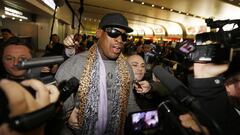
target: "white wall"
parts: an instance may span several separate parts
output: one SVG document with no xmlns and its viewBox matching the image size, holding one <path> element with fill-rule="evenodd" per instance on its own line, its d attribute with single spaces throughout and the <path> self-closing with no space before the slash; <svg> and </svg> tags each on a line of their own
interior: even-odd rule
<svg viewBox="0 0 240 135">
<path fill-rule="evenodd" d="M 49 18 L 46 18 L 39 16 L 36 21 L 38 26 L 38 49 L 40 50 L 44 50 L 46 45 L 48 44 L 49 40 L 51 25 L 52 22 L 51 21 Z"/>
<path fill-rule="evenodd" d="M 72 14 L 70 10 L 65 3 L 63 6 L 58 9 L 56 13 L 56 17 L 53 30 L 52 34 L 58 34 L 60 37 L 61 43 L 67 34 L 65 33 L 71 33 L 71 24 L 72 18 Z M 49 43 L 49 39 L 51 30 L 52 21 L 52 17 L 42 16 L 38 15 L 36 21 L 36 22 L 38 26 L 38 40 L 37 42 L 39 51 L 40 50 L 44 50 L 46 45 Z M 48 7 L 40 2 L 41 1 L 33 0 L 27 0 L 25 1 L 40 9 L 44 12 L 52 16 L 53 14 L 53 10 Z M 60 20 L 62 21 L 59 21 Z"/>
<path fill-rule="evenodd" d="M 2 26 L 0 28 L 8 28 L 12 31 L 15 36 L 26 37 L 32 37 L 32 44 L 34 48 L 37 48 L 37 39 L 38 31 L 38 27 L 34 22 L 24 21 L 21 22 L 17 20 L 6 19 L 2 19 Z"/>
</svg>

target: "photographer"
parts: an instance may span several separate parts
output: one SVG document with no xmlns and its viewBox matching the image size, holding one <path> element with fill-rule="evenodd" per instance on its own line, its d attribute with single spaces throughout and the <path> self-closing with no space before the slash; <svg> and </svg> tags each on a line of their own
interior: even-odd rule
<svg viewBox="0 0 240 135">
<path fill-rule="evenodd" d="M 218 65 L 211 63 L 194 63 L 194 77 L 189 77 L 189 86 L 191 90 L 191 92 L 200 102 L 202 109 L 209 114 L 211 118 L 216 121 L 219 125 L 221 130 L 222 130 L 224 135 L 226 134 L 229 135 L 236 135 L 240 133 L 239 124 L 240 126 L 240 118 L 237 113 L 229 102 L 228 99 L 227 94 L 224 87 L 224 81 L 222 76 L 221 76 L 228 68 L 228 64 L 224 64 Z M 210 131 L 211 134 L 218 134 L 213 129 L 208 120 L 207 122 L 205 118 L 200 116 L 200 122 L 207 126 Z"/>
<path fill-rule="evenodd" d="M 219 128 L 212 128 L 213 122 L 209 122 L 206 118 L 200 115 L 200 119 L 209 129 L 211 134 L 224 134 L 236 135 L 240 133 L 239 124 L 240 126 L 240 118 L 233 106 L 229 101 L 224 85 L 225 79 L 222 74 L 227 70 L 229 65 L 223 63 L 229 63 L 228 53 L 227 53 L 230 48 L 234 48 L 239 47 L 239 35 L 240 27 L 239 29 L 240 20 L 220 20 L 214 21 L 211 19 L 206 19 L 207 26 L 209 27 L 216 32 L 209 32 L 198 34 L 196 36 L 196 47 L 192 44 L 187 42 L 182 42 L 184 44 L 180 50 L 185 48 L 187 54 L 189 59 L 195 62 L 193 68 L 194 66 L 194 77 L 189 77 L 189 86 L 191 90 L 192 95 L 196 97 L 199 100 L 203 110 L 208 113 L 209 117 L 213 119 L 219 126 Z M 235 28 L 234 26 L 232 30 L 226 31 L 222 28 L 227 24 L 233 24 L 239 27 Z M 225 86 L 230 86 L 229 84 Z"/>
<path fill-rule="evenodd" d="M 27 132 L 21 133 L 15 130 L 10 128 L 8 123 L 7 121 L 11 120 L 13 117 L 20 116 L 25 114 L 34 112 L 43 108 L 47 106 L 52 103 L 56 102 L 59 96 L 59 92 L 57 88 L 55 86 L 51 85 L 45 85 L 41 82 L 37 80 L 34 79 L 22 81 L 20 84 L 16 82 L 4 79 L 0 81 L 1 107 L 0 109 L 1 113 L 0 112 L 1 116 L 0 134 L 3 135 L 19 135 L 23 134 L 28 135 L 43 135 L 44 133 L 44 127 L 42 126 Z M 27 91 L 25 87 L 30 87 L 35 91 L 36 95 L 34 98 L 28 91 Z M 4 111 L 9 113 L 3 116 L 4 112 Z"/>
</svg>

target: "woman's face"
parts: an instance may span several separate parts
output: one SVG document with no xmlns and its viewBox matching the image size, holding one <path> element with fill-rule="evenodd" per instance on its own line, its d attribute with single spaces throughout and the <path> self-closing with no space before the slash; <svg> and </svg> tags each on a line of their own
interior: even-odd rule
<svg viewBox="0 0 240 135">
<path fill-rule="evenodd" d="M 137 81 L 141 81 L 143 78 L 146 71 L 145 66 L 145 65 L 144 61 L 142 57 L 138 55 L 133 55 L 128 58 L 128 62 L 131 66 L 133 70 L 136 82 Z"/>
</svg>

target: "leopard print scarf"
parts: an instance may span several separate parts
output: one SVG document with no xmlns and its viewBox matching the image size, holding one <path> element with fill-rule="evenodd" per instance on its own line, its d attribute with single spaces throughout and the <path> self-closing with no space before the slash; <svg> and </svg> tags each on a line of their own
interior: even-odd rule
<svg viewBox="0 0 240 135">
<path fill-rule="evenodd" d="M 99 98 L 99 93 L 98 86 L 99 76 L 99 64 L 97 52 L 97 45 L 93 45 L 90 49 L 89 52 L 82 76 L 81 75 L 80 83 L 78 91 L 78 98 L 80 101 L 78 117 L 78 124 L 81 130 L 81 134 L 96 134 L 94 132 L 98 114 L 97 114 Z M 116 134 L 120 135 L 124 134 L 124 127 L 127 109 L 128 100 L 130 84 L 130 75 L 126 61 L 124 56 L 121 53 L 116 62 L 117 64 L 116 70 L 117 79 L 115 80 L 116 86 L 120 87 L 116 87 L 115 97 L 113 105 L 113 110 L 110 115 L 110 121 L 115 121 L 108 124 L 106 130 L 112 134 Z"/>
</svg>

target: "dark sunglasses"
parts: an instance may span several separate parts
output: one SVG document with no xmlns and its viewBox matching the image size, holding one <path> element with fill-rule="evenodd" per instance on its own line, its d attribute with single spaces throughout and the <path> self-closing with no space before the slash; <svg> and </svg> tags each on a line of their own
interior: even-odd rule
<svg viewBox="0 0 240 135">
<path fill-rule="evenodd" d="M 120 36 L 121 34 L 122 41 L 125 42 L 127 41 L 127 34 L 122 32 L 115 28 L 109 27 L 111 28 L 105 28 L 104 30 L 108 35 L 108 36 L 112 38 L 116 38 Z"/>
</svg>

